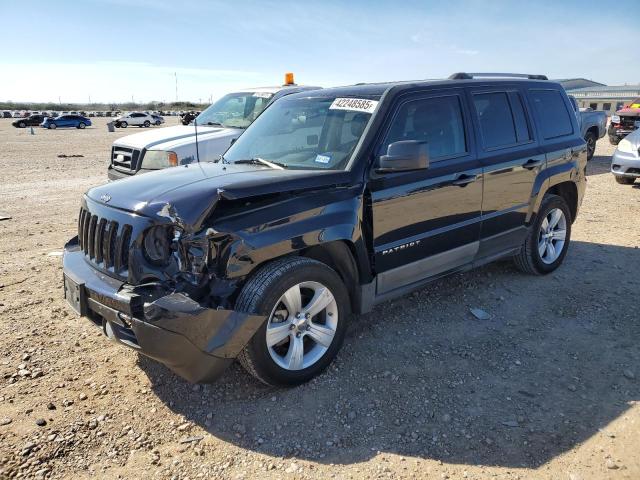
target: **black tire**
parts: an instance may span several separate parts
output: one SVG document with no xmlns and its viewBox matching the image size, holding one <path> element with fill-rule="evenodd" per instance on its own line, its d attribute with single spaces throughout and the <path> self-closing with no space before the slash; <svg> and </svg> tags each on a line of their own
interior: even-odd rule
<svg viewBox="0 0 640 480">
<path fill-rule="evenodd" d="M 282 295 L 291 287 L 304 281 L 316 281 L 329 288 L 336 301 L 339 319 L 334 337 L 327 351 L 313 364 L 306 368 L 298 370 L 288 370 L 279 366 L 271 357 L 266 340 L 267 319 L 238 356 L 239 363 L 252 375 L 264 383 L 273 386 L 294 386 L 308 381 L 323 371 L 333 360 L 340 348 L 346 331 L 350 310 L 346 287 L 336 272 L 323 263 L 303 257 L 286 257 L 272 262 L 262 267 L 244 286 L 236 302 L 235 310 L 269 316 Z"/>
<path fill-rule="evenodd" d="M 618 184 L 625 185 L 630 185 L 634 184 L 636 178 L 632 177 L 618 176 L 616 174 L 615 179 Z"/>
<path fill-rule="evenodd" d="M 570 242 L 572 219 L 570 209 L 563 197 L 551 194 L 547 194 L 543 199 L 542 203 L 528 234 L 518 254 L 514 256 L 514 263 L 519 270 L 525 273 L 535 275 L 542 275 L 550 273 L 559 267 L 567 253 Z M 537 247 L 539 239 L 539 235 L 542 223 L 551 210 L 559 208 L 566 218 L 566 231 L 565 240 L 562 251 L 556 260 L 552 263 L 548 264 L 542 261 L 540 254 Z"/>
<path fill-rule="evenodd" d="M 160 126 L 161 124 L 161 122 L 160 121 L 156 121 L 155 124 L 156 126 Z"/>
<path fill-rule="evenodd" d="M 597 139 L 596 135 L 592 131 L 588 131 L 585 135 L 584 139 L 587 144 L 587 161 L 590 161 L 594 155 L 596 146 Z"/>
<path fill-rule="evenodd" d="M 150 123 L 147 119 L 146 121 L 144 121 L 143 125 L 146 129 L 147 128 L 150 126 Z"/>
<path fill-rule="evenodd" d="M 619 144 L 620 140 L 618 137 L 610 136 L 609 138 L 610 144 L 615 146 Z"/>
<path fill-rule="evenodd" d="M 19 128 L 26 128 L 26 124 L 25 122 L 21 122 L 18 124 Z"/>
<path fill-rule="evenodd" d="M 57 124 L 53 123 L 50 123 L 48 127 L 50 129 L 55 129 L 57 128 Z"/>
<path fill-rule="evenodd" d="M 84 122 L 80 122 L 78 125 L 77 129 L 82 129 L 86 128 L 86 124 Z"/>
<path fill-rule="evenodd" d="M 125 121 L 121 121 L 123 122 L 120 122 L 119 126 L 122 128 L 126 128 L 128 127 L 128 123 Z"/>
</svg>

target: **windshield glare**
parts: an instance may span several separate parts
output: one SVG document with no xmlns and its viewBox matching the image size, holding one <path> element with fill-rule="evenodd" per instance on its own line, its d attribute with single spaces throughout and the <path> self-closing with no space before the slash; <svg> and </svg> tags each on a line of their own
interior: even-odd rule
<svg viewBox="0 0 640 480">
<path fill-rule="evenodd" d="M 245 128 L 249 126 L 268 104 L 273 94 L 265 92 L 240 92 L 226 95 L 211 105 L 196 117 L 197 125 L 220 125 L 226 127 Z"/>
<path fill-rule="evenodd" d="M 229 149 L 224 155 L 224 160 L 231 163 L 241 160 L 260 158 L 283 166 L 290 169 L 328 169 L 341 170 L 345 169 L 371 117 L 371 113 L 366 113 L 361 111 L 330 108 L 336 99 L 332 97 L 302 98 L 285 98 L 272 104 Z"/>
</svg>

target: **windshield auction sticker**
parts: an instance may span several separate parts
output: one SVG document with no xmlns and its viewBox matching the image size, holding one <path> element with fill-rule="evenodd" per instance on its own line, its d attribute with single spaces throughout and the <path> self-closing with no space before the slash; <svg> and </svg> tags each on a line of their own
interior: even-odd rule
<svg viewBox="0 0 640 480">
<path fill-rule="evenodd" d="M 378 103 L 378 101 L 366 99 L 352 98 L 336 98 L 328 109 L 335 110 L 345 110 L 362 112 L 367 113 L 373 113 Z"/>
</svg>

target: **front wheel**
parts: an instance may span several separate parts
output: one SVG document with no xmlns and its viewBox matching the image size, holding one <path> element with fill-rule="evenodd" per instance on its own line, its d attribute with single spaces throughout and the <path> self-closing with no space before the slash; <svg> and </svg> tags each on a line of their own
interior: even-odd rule
<svg viewBox="0 0 640 480">
<path fill-rule="evenodd" d="M 26 128 L 26 124 L 25 122 L 21 122 L 18 124 L 19 128 Z"/>
<path fill-rule="evenodd" d="M 619 144 L 620 140 L 617 136 L 610 136 L 609 138 L 610 144 L 615 146 Z"/>
<path fill-rule="evenodd" d="M 570 240 L 571 230 L 571 212 L 563 197 L 551 195 L 545 195 L 535 220 L 519 252 L 514 258 L 517 268 L 526 273 L 538 275 L 547 274 L 555 270 L 562 262 L 567 252 Z"/>
<path fill-rule="evenodd" d="M 122 128 L 126 128 L 128 127 L 128 123 L 125 121 L 121 122 L 120 123 L 120 127 Z"/>
<path fill-rule="evenodd" d="M 261 268 L 243 288 L 236 302 L 236 310 L 263 315 L 267 318 L 241 353 L 238 358 L 243 367 L 256 378 L 269 385 L 296 385 L 306 382 L 320 373 L 331 363 L 340 348 L 345 334 L 349 313 L 349 303 L 345 286 L 336 272 L 323 263 L 303 257 L 292 257 L 272 262 Z"/>
<path fill-rule="evenodd" d="M 50 123 L 48 127 L 50 129 L 56 129 L 57 127 L 58 126 L 54 123 Z"/>
<path fill-rule="evenodd" d="M 80 122 L 77 127 L 78 129 L 82 129 L 86 128 L 86 124 L 82 122 Z"/>
<path fill-rule="evenodd" d="M 618 184 L 626 185 L 630 185 L 634 184 L 635 180 L 635 177 L 615 176 L 615 179 Z"/>
<path fill-rule="evenodd" d="M 143 125 L 146 129 L 147 128 L 150 126 L 150 123 L 147 119 L 146 121 L 144 121 Z"/>
<path fill-rule="evenodd" d="M 156 126 L 160 126 L 161 124 L 161 122 L 160 121 L 156 121 L 155 124 Z"/>
</svg>

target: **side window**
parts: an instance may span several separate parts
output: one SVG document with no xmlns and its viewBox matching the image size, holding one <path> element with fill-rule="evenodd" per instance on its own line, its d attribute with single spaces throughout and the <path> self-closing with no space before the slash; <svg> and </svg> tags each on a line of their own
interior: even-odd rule
<svg viewBox="0 0 640 480">
<path fill-rule="evenodd" d="M 491 92 L 493 93 L 473 94 L 474 104 L 478 116 L 484 147 L 488 149 L 493 148 L 513 145 L 518 143 L 514 116 L 511 109 L 508 96 L 506 92 Z M 521 110 L 521 116 L 525 115 L 520 104 Z"/>
<path fill-rule="evenodd" d="M 509 95 L 513 116 L 514 123 L 516 131 L 516 135 L 518 143 L 524 143 L 531 140 L 531 136 L 527 119 L 520 94 L 516 92 L 510 92 Z"/>
<path fill-rule="evenodd" d="M 410 101 L 402 105 L 393 120 L 382 147 L 385 152 L 389 144 L 404 140 L 414 140 L 427 142 L 431 160 L 460 155 L 467 152 L 465 132 L 460 101 L 457 95 Z"/>
<path fill-rule="evenodd" d="M 559 91 L 553 90 L 539 90 L 534 89 L 529 90 L 531 99 L 538 117 L 539 122 L 542 130 L 542 134 L 545 139 L 550 139 L 570 135 L 573 133 L 573 127 L 570 115 L 563 98 Z"/>
</svg>

